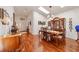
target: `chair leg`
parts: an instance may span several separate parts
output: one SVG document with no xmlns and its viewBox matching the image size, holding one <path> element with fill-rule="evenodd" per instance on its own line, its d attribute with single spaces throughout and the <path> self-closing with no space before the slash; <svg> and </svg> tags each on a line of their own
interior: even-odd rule
<svg viewBox="0 0 79 59">
<path fill-rule="evenodd" d="M 47 36 L 47 41 L 51 41 L 51 35 L 49 33 Z"/>
<path fill-rule="evenodd" d="M 55 42 L 56 46 L 58 46 L 57 39 L 58 38 L 55 38 Z"/>
</svg>

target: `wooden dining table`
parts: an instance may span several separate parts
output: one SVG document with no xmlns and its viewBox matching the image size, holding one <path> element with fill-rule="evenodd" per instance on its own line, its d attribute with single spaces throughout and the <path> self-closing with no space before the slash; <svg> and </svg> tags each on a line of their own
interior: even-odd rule
<svg viewBox="0 0 79 59">
<path fill-rule="evenodd" d="M 54 35 L 52 34 L 59 35 L 64 33 L 62 32 L 52 30 L 39 30 L 39 34 L 41 32 L 49 33 L 47 34 L 51 34 Z"/>
<path fill-rule="evenodd" d="M 40 38 L 42 39 L 44 39 L 45 36 L 46 41 L 48 37 L 51 36 L 55 36 L 62 35 L 64 33 L 62 32 L 51 30 L 40 30 L 39 33 Z M 41 38 L 41 37 L 42 37 L 43 38 Z"/>
<path fill-rule="evenodd" d="M 51 30 L 40 30 L 39 32 L 40 36 L 40 40 L 44 39 L 45 40 L 50 42 L 50 41 L 54 43 L 52 44 L 55 44 L 57 46 L 62 44 L 63 46 L 65 43 L 65 39 L 64 32 Z"/>
</svg>

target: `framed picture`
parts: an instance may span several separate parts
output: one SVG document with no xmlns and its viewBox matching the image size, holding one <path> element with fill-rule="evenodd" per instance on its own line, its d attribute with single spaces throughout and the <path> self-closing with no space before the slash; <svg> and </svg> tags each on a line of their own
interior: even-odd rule
<svg viewBox="0 0 79 59">
<path fill-rule="evenodd" d="M 69 18 L 69 29 L 71 32 L 73 28 L 72 27 L 72 18 Z"/>
<path fill-rule="evenodd" d="M 43 21 L 38 21 L 38 25 L 44 25 L 47 24 Z"/>
</svg>

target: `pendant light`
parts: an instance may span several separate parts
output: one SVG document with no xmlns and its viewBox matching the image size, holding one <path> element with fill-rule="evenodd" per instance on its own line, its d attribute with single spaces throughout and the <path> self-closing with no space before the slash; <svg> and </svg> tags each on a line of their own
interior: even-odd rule
<svg viewBox="0 0 79 59">
<path fill-rule="evenodd" d="M 49 6 L 50 10 L 50 19 L 52 16 L 52 6 Z"/>
</svg>

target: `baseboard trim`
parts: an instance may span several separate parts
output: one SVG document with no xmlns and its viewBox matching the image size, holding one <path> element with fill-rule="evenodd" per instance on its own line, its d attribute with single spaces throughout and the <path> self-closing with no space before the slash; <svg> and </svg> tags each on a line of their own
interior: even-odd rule
<svg viewBox="0 0 79 59">
<path fill-rule="evenodd" d="M 74 39 L 67 37 L 65 38 L 73 40 L 77 41 L 76 40 L 78 39 Z"/>
</svg>

